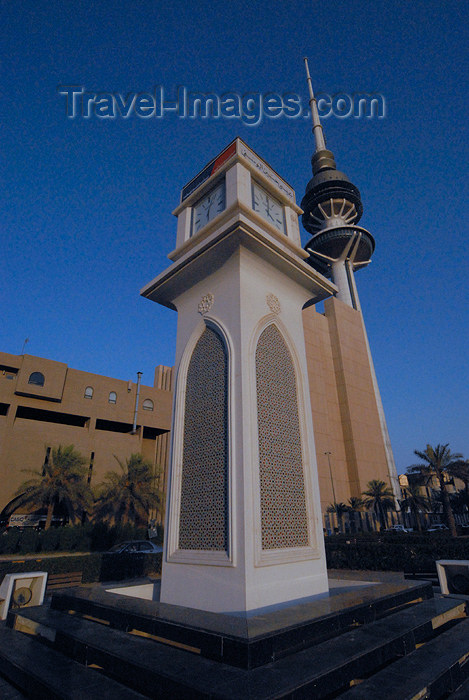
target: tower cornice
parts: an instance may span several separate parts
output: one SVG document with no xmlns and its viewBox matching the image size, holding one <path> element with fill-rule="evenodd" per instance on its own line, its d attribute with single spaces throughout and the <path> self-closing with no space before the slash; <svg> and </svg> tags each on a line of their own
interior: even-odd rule
<svg viewBox="0 0 469 700">
<path fill-rule="evenodd" d="M 297 214 L 302 214 L 300 207 L 296 204 L 295 193 L 291 185 L 282 177 L 263 159 L 240 138 L 238 137 L 224 149 L 220 155 L 213 159 L 193 178 L 182 188 L 180 202 L 171 214 L 178 216 L 185 207 L 193 205 L 204 191 L 210 189 L 213 183 L 237 162 L 241 162 L 265 187 L 273 188 L 278 199 L 284 204 L 292 207 Z"/>
<path fill-rule="evenodd" d="M 174 300 L 206 276 L 207 269 L 216 270 L 240 247 L 244 247 L 254 252 L 302 286 L 306 288 L 316 303 L 337 292 L 337 287 L 303 260 L 295 251 L 288 249 L 270 237 L 266 237 L 262 230 L 245 222 L 236 221 L 230 226 L 219 229 L 201 243 L 194 254 L 183 256 L 161 274 L 144 287 L 140 293 L 144 297 L 175 310 Z"/>
</svg>

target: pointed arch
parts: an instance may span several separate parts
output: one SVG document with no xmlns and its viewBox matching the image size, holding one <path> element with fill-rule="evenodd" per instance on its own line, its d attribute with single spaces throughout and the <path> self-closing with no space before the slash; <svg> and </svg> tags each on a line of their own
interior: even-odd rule
<svg viewBox="0 0 469 700">
<path fill-rule="evenodd" d="M 185 385 L 180 507 L 179 518 L 178 550 L 217 551 L 228 552 L 228 527 L 229 497 L 228 492 L 229 469 L 228 420 L 228 352 L 222 335 L 214 325 L 207 324 L 194 347 L 188 364 Z"/>
<path fill-rule="evenodd" d="M 299 409 L 295 363 L 283 335 L 275 322 L 271 322 L 260 333 L 255 352 L 258 437 L 259 449 L 259 478 L 261 533 L 261 550 L 309 547 L 309 534 Z"/>
</svg>

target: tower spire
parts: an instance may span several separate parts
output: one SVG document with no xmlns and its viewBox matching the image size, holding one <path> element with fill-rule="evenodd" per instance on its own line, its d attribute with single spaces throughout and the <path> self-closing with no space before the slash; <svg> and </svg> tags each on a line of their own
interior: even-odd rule
<svg viewBox="0 0 469 700">
<path fill-rule="evenodd" d="M 308 60 L 305 56 L 304 60 L 307 78 L 308 87 L 310 98 L 309 103 L 312 119 L 312 130 L 315 142 L 315 151 L 311 159 L 313 175 L 325 170 L 336 170 L 336 165 L 333 153 L 326 148 L 326 142 L 317 107 L 317 102 L 313 90 L 311 77 L 309 71 Z"/>
<path fill-rule="evenodd" d="M 307 57 L 305 57 L 304 60 L 307 78 L 308 87 L 310 98 L 309 103 L 313 126 L 312 127 L 312 131 L 315 139 L 316 149 L 315 147 L 316 152 L 327 149 L 323 129 L 319 117 L 316 100 L 314 95 Z"/>
<path fill-rule="evenodd" d="M 337 297 L 354 308 L 359 310 L 359 302 L 353 276 L 353 272 L 367 265 L 374 250 L 374 239 L 370 233 L 357 225 L 363 211 L 359 190 L 344 173 L 337 170 L 333 153 L 327 148 L 315 98 L 307 58 L 304 59 L 309 93 L 315 149 L 311 159 L 313 175 L 307 186 L 301 205 L 303 212 L 303 227 L 313 236 L 304 248 L 310 253 L 309 263 L 320 272 L 332 278 L 338 289 Z"/>
</svg>

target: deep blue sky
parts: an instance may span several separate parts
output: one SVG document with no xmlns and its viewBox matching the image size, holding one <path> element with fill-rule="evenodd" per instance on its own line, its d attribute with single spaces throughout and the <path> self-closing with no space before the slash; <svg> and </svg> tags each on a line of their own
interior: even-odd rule
<svg viewBox="0 0 469 700">
<path fill-rule="evenodd" d="M 385 96 L 387 111 L 385 119 L 325 119 L 326 137 L 340 167 L 361 190 L 365 210 L 361 223 L 375 235 L 377 245 L 372 264 L 356 277 L 399 473 L 415 460 L 412 450 L 443 441 L 469 457 L 467 386 L 468 313 L 467 276 L 468 169 L 467 92 L 468 3 L 460 0 L 369 0 L 232 2 L 129 0 L 23 0 L 14 4 L 2 0 L 1 6 L 2 44 L 0 99 L 1 118 L 2 306 L 0 349 L 19 355 L 28 336 L 27 352 L 67 363 L 71 367 L 131 380 L 142 370 L 144 383 L 152 385 L 154 366 L 174 362 L 176 314 L 139 297 L 139 289 L 169 264 L 166 255 L 174 248 L 176 220 L 171 216 L 183 185 L 238 134 L 292 184 L 300 201 L 310 175 L 311 133 L 307 119 L 267 119 L 257 126 L 247 126 L 237 119 L 182 119 L 170 114 L 161 119 L 68 119 L 57 86 L 76 84 L 91 92 L 147 92 L 159 84 L 172 99 L 179 84 L 194 92 L 294 92 L 307 99 L 302 57 L 307 54 L 316 92 L 378 92 Z"/>
</svg>

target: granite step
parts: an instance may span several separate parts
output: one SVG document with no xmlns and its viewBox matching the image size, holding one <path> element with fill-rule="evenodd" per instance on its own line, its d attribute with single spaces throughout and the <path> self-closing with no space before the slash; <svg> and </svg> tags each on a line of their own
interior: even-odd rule
<svg viewBox="0 0 469 700">
<path fill-rule="evenodd" d="M 41 636 L 63 653 L 85 664 L 97 664 L 112 677 L 151 697 L 192 698 L 252 698 L 261 699 L 287 697 L 300 691 L 317 700 L 348 686 L 353 679 L 360 678 L 385 664 L 414 651 L 416 646 L 429 639 L 448 623 L 465 615 L 465 602 L 452 599 L 431 599 L 390 615 L 384 619 L 363 625 L 332 639 L 252 670 L 238 668 L 205 658 L 197 654 L 165 645 L 154 640 L 137 636 L 73 615 L 43 607 L 28 608 L 10 613 L 10 620 L 17 630 Z"/>
<path fill-rule="evenodd" d="M 369 678 L 340 696 L 341 700 L 390 700 L 413 700 L 427 698 L 433 700 L 449 697 L 453 700 L 457 698 L 469 698 L 469 694 L 464 694 L 469 688 L 468 684 L 458 691 L 459 695 L 453 693 L 469 676 L 469 619 L 465 619 L 458 624 L 403 658 Z"/>
<path fill-rule="evenodd" d="M 206 658 L 246 669 L 253 669 L 340 635 L 358 625 L 370 623 L 418 601 L 434 598 L 430 582 L 405 582 L 401 581 L 366 586 L 314 601 L 296 603 L 277 610 L 247 616 L 213 613 L 120 595 L 97 587 L 83 588 L 54 594 L 50 605 L 54 610 L 69 611 L 101 620 L 120 630 L 135 629 L 159 638 L 170 644 L 181 644 L 196 650 Z"/>
<path fill-rule="evenodd" d="M 9 683 L 6 679 L 0 677 L 0 698 L 3 700 L 23 700 L 27 697 L 14 686 Z"/>
<path fill-rule="evenodd" d="M 459 686 L 454 693 L 449 696 L 449 700 L 468 700 L 469 696 L 469 678 Z"/>
<path fill-rule="evenodd" d="M 96 670 L 86 668 L 77 662 L 66 657 L 57 650 L 49 648 L 34 638 L 19 633 L 1 623 L 0 628 L 0 674 L 7 682 L 15 685 L 27 697 L 36 700 L 116 700 L 133 700 L 142 699 L 142 695 L 103 675 Z M 20 695 L 11 694 L 11 700 L 24 697 Z M 9 698 L 7 693 L 2 698 Z M 6 690 L 11 693 L 7 685 Z"/>
</svg>

